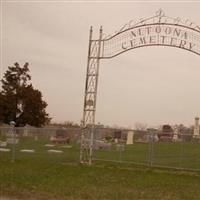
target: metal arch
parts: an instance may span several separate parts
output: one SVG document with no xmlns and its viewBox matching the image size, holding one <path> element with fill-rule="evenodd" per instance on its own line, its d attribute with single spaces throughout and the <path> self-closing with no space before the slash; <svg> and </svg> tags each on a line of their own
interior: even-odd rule
<svg viewBox="0 0 200 200">
<path fill-rule="evenodd" d="M 84 163 L 91 164 L 93 159 L 95 120 L 96 108 L 97 90 L 99 73 L 99 69 L 100 59 L 108 59 L 113 58 L 121 54 L 130 50 L 142 47 L 155 46 L 167 46 L 171 47 L 180 48 L 196 54 L 200 56 L 200 27 L 194 23 L 188 20 L 184 20 L 180 18 L 174 18 L 166 16 L 164 12 L 160 8 L 154 16 L 146 19 L 141 19 L 137 22 L 131 21 L 123 26 L 120 30 L 111 35 L 106 36 L 103 32 L 102 27 L 100 28 L 99 33 L 99 39 L 92 39 L 92 35 L 93 31 L 91 26 L 89 40 L 88 57 L 86 77 L 85 87 L 84 102 L 83 116 L 81 125 L 82 127 L 81 133 L 80 150 L 80 163 Z M 168 26 L 179 27 L 183 29 L 189 30 L 199 35 L 194 36 L 199 42 L 198 51 L 195 51 L 190 48 L 184 48 L 184 46 L 178 46 L 166 44 L 158 44 L 160 43 L 152 44 L 146 44 L 121 50 L 116 53 L 111 51 L 112 54 L 110 56 L 106 56 L 105 51 L 106 49 L 106 42 L 112 42 L 107 47 L 113 50 L 118 45 L 114 44 L 116 38 L 131 30 L 147 26 L 163 26 Z M 193 38 L 193 34 L 189 37 Z"/>
<path fill-rule="evenodd" d="M 96 42 L 92 41 L 92 35 L 93 31 L 91 26 L 89 40 L 88 60 L 87 65 L 86 80 L 85 87 L 84 102 L 83 117 L 81 126 L 82 126 L 81 136 L 80 147 L 80 163 L 86 163 L 90 164 L 92 163 L 94 135 L 95 121 L 96 104 L 97 94 L 97 90 L 99 71 L 100 54 L 101 50 L 102 32 L 102 27 L 100 28 L 99 33 L 99 40 L 95 41 Z"/>
<path fill-rule="evenodd" d="M 168 46 L 179 47 L 185 50 L 188 50 L 198 55 L 200 54 L 200 30 L 195 29 L 184 25 L 167 23 L 150 23 L 152 24 L 148 24 L 136 26 L 132 28 L 129 28 L 116 34 L 108 39 L 106 39 L 102 40 L 102 42 L 103 50 L 101 55 L 101 59 L 106 59 L 114 57 L 128 50 L 140 47 L 149 46 Z M 145 40 L 145 44 L 132 44 L 134 40 L 141 40 L 141 39 Z M 131 43 L 131 46 L 128 47 L 128 49 L 124 49 L 123 47 L 123 43 L 128 43 L 126 42 Z M 156 38 L 156 41 L 152 42 L 149 41 L 150 38 Z M 188 47 L 188 48 L 187 48 L 182 45 L 182 41 L 183 43 L 187 43 Z M 161 37 L 166 38 L 165 42 L 161 42 Z M 176 44 L 172 43 L 172 41 L 170 45 L 170 40 L 176 40 Z M 160 31 L 158 34 L 156 31 L 159 27 Z M 170 33 L 166 33 L 167 29 L 171 31 Z M 186 36 L 183 38 L 182 34 Z M 192 48 L 188 46 L 191 46 L 192 44 Z"/>
<path fill-rule="evenodd" d="M 102 39 L 102 41 L 107 41 L 113 39 L 115 36 L 120 35 L 120 34 L 129 30 L 142 27 L 154 25 L 167 25 L 180 27 L 192 30 L 193 31 L 200 33 L 200 28 L 199 30 L 189 26 L 179 24 L 167 23 L 152 23 L 148 24 L 145 24 L 139 25 L 132 27 L 130 27 L 120 32 L 116 33 L 108 38 Z M 92 41 L 96 41 L 98 40 L 94 40 Z"/>
<path fill-rule="evenodd" d="M 145 47 L 169 47 L 181 49 L 182 49 L 184 48 L 182 48 L 177 46 L 173 46 L 165 44 L 152 44 L 148 45 L 145 45 L 131 48 L 119 53 L 109 57 L 110 56 L 106 57 L 100 57 L 100 59 L 109 59 L 114 58 L 122 54 L 131 50 Z M 198 53 L 194 51 L 192 51 L 188 49 L 184 49 L 185 50 L 189 52 L 194 53 L 196 55 L 200 56 L 200 53 Z"/>
<path fill-rule="evenodd" d="M 129 22 L 122 26 L 122 28 L 114 33 L 115 34 L 109 35 L 103 34 L 104 36 L 103 38 L 104 40 L 109 39 L 114 36 L 123 32 L 129 29 L 130 29 L 134 28 L 138 26 L 151 24 L 153 23 L 157 23 L 161 24 L 164 23 L 168 23 L 185 26 L 185 27 L 194 29 L 198 31 L 200 31 L 200 26 L 193 22 L 187 19 L 183 19 L 179 17 L 173 18 L 175 17 L 170 17 L 165 15 L 164 11 L 162 9 L 158 9 L 160 10 L 156 11 L 154 16 L 148 18 L 142 19 L 142 18 L 136 21 L 134 20 L 129 21 Z"/>
</svg>

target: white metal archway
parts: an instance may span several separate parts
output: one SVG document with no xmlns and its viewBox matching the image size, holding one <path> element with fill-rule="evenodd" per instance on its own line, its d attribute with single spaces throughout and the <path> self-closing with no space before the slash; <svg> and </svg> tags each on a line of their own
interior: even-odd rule
<svg viewBox="0 0 200 200">
<path fill-rule="evenodd" d="M 166 16 L 161 9 L 155 13 L 155 15 L 149 18 L 139 20 L 139 22 L 131 21 L 123 26 L 120 30 L 111 36 L 107 36 L 103 35 L 103 30 L 101 26 L 99 33 L 99 39 L 93 39 L 92 36 L 93 31 L 91 26 L 89 40 L 88 58 L 86 77 L 84 103 L 83 115 L 82 124 L 81 141 L 80 152 L 80 163 L 87 163 L 91 164 L 92 162 L 94 140 L 95 118 L 96 110 L 97 90 L 99 73 L 100 59 L 109 59 L 117 56 L 129 50 L 138 48 L 142 47 L 153 46 L 165 46 L 183 49 L 196 54 L 200 56 L 200 27 L 194 23 L 188 20 L 183 20 L 180 18 L 174 18 Z"/>
</svg>

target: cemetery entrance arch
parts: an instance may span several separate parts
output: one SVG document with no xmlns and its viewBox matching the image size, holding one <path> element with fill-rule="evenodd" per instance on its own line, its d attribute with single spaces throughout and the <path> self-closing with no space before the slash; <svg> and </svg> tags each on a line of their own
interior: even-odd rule
<svg viewBox="0 0 200 200">
<path fill-rule="evenodd" d="M 123 26 L 120 30 L 111 36 L 107 36 L 103 34 L 102 26 L 99 31 L 99 39 L 93 39 L 92 36 L 93 31 L 91 26 L 90 31 L 88 57 L 86 77 L 84 103 L 81 137 L 80 154 L 80 163 L 87 163 L 91 164 L 92 161 L 94 138 L 95 118 L 96 108 L 97 90 L 99 73 L 100 59 L 110 59 L 132 49 L 150 46 L 165 46 L 183 49 L 200 56 L 200 27 L 194 23 L 188 20 L 183 20 L 180 18 L 174 18 L 166 16 L 162 10 L 158 10 L 154 16 L 146 19 L 141 19 L 137 22 L 131 21 Z"/>
</svg>

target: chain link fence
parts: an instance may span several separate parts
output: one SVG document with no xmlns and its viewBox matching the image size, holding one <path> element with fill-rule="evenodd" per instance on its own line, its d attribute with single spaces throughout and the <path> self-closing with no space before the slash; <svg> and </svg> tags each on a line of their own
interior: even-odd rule
<svg viewBox="0 0 200 200">
<path fill-rule="evenodd" d="M 0 127 L 0 162 L 7 161 L 11 161 L 13 162 L 18 161 L 22 162 L 31 160 L 55 163 L 60 162 L 79 162 L 79 145 L 80 141 L 79 137 L 80 133 L 80 128 L 32 128 L 28 127 L 22 128 L 16 128 L 11 126 L 9 127 Z"/>
<path fill-rule="evenodd" d="M 200 138 L 194 138 L 192 134 L 180 134 L 162 138 L 155 132 L 112 129 L 106 128 L 96 128 L 93 148 L 93 161 L 97 160 L 100 161 L 107 161 L 125 163 L 133 163 L 147 166 L 194 170 L 200 170 Z M 80 155 L 80 138 L 81 128 L 34 128 L 30 127 L 20 128 L 15 128 L 11 126 L 7 127 L 0 127 L 0 162 L 24 162 L 35 161 L 35 163 L 42 162 L 47 162 L 50 164 L 57 163 L 74 162 L 78 163 Z M 89 137 L 87 142 L 90 142 Z"/>
<path fill-rule="evenodd" d="M 96 129 L 95 137 L 94 154 L 94 159 L 96 160 L 117 162 L 126 163 L 133 163 L 147 166 L 156 167 L 161 167 L 179 169 L 184 169 L 198 171 L 200 170 L 200 137 L 195 137 L 191 134 L 183 134 L 161 135 L 154 131 L 140 131 L 128 130 Z"/>
</svg>

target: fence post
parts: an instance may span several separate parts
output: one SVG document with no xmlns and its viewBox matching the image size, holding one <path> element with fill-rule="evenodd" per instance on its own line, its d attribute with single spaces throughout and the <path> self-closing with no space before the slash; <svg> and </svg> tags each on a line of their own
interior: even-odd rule
<svg viewBox="0 0 200 200">
<path fill-rule="evenodd" d="M 154 143 L 153 145 L 154 141 L 154 136 L 152 132 L 150 132 L 149 135 L 149 166 L 151 167 L 153 164 L 153 156 L 154 150 L 153 152 L 153 147 Z"/>
<path fill-rule="evenodd" d="M 119 162 L 122 162 L 122 144 L 120 144 L 119 149 Z"/>
<path fill-rule="evenodd" d="M 183 138 L 180 142 L 180 146 L 179 159 L 179 165 L 178 163 L 180 169 L 181 167 L 182 169 L 182 165 L 183 153 L 184 149 L 183 148 Z"/>
<path fill-rule="evenodd" d="M 10 123 L 10 128 L 11 132 L 10 130 L 12 137 L 11 137 L 12 151 L 12 160 L 10 161 L 15 162 L 15 146 L 16 140 L 15 127 L 15 123 L 16 122 L 12 121 Z"/>
</svg>

